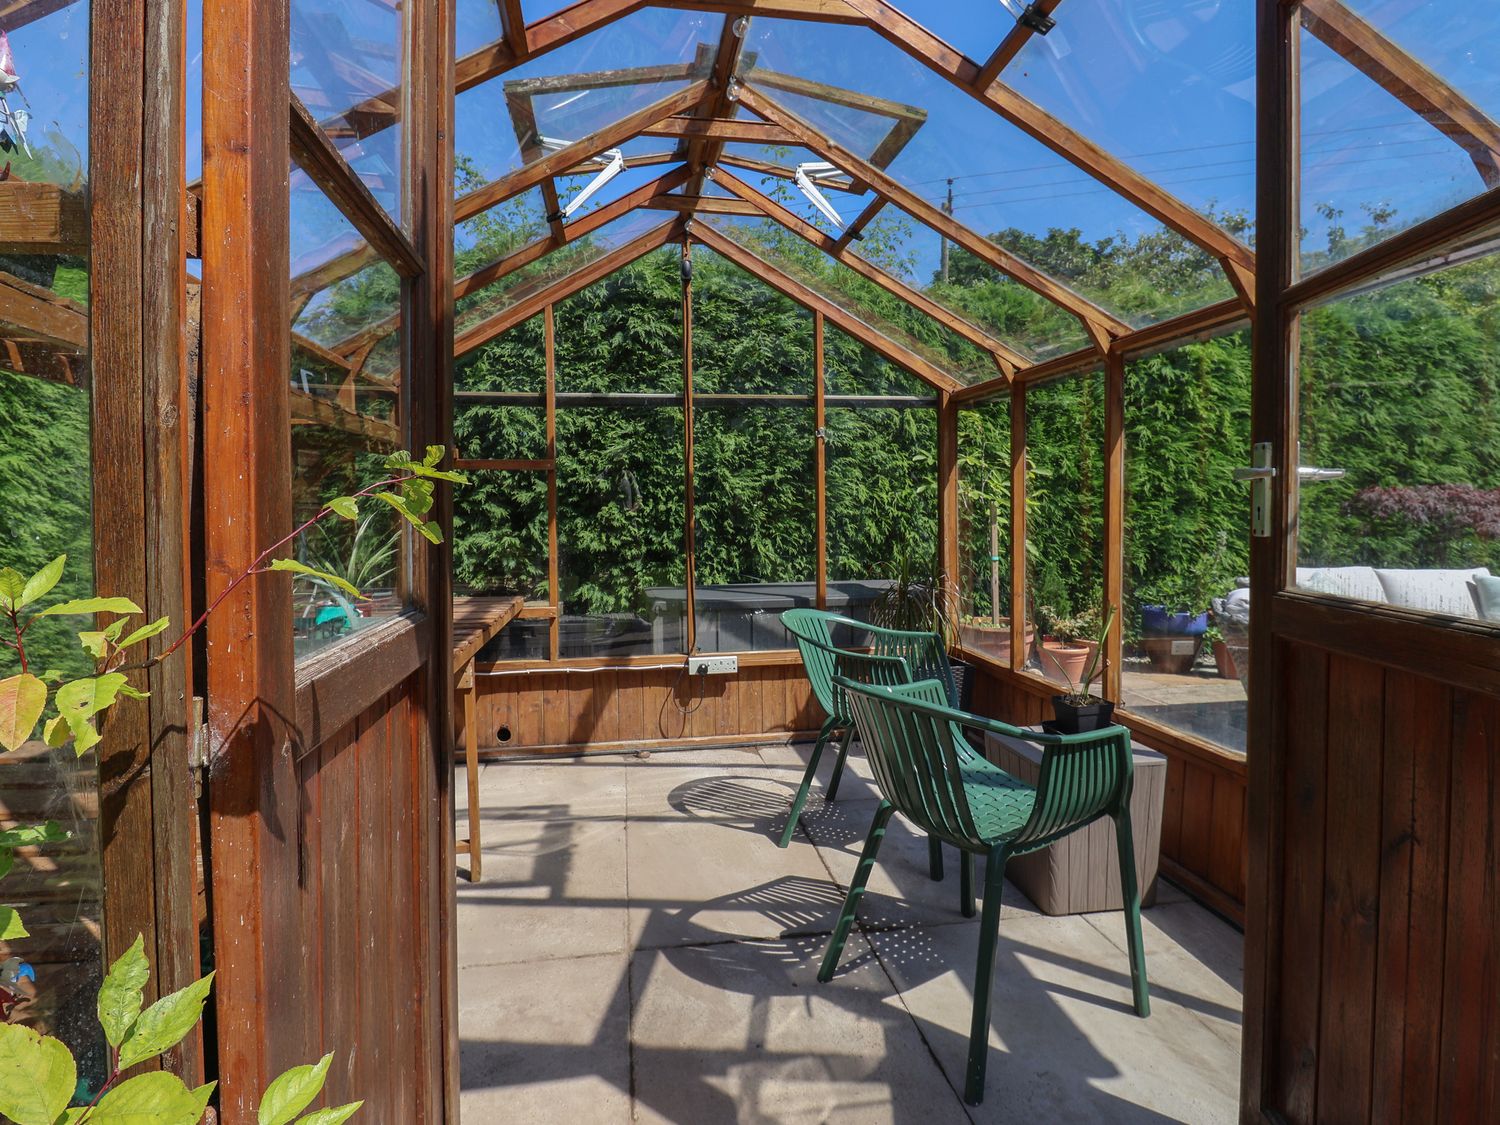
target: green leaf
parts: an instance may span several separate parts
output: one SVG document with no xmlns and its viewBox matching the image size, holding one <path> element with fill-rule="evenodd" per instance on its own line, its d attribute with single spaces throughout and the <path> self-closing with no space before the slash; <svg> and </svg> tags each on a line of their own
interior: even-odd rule
<svg viewBox="0 0 1500 1125">
<path fill-rule="evenodd" d="M 43 824 L 19 826 L 0 832 L 0 847 L 12 847 L 31 846 L 68 839 L 70 834 L 55 820 L 49 820 Z"/>
<path fill-rule="evenodd" d="M 85 1106 L 78 1106 L 66 1110 L 56 1123 L 56 1125 L 75 1125 L 83 1119 L 83 1115 L 89 1111 L 89 1107 Z"/>
<path fill-rule="evenodd" d="M 328 502 L 327 507 L 341 517 L 347 520 L 355 520 L 358 515 L 358 503 L 355 497 L 349 496 L 340 496 Z"/>
<path fill-rule="evenodd" d="M 22 673 L 0 681 L 0 746 L 9 751 L 16 750 L 30 738 L 46 704 L 47 690 L 45 683 L 33 675 Z"/>
<path fill-rule="evenodd" d="M 44 739 L 48 746 L 56 748 L 65 745 L 72 735 L 67 723 L 61 716 L 55 716 L 44 725 Z"/>
<path fill-rule="evenodd" d="M 200 1117 L 206 1110 L 210 1099 L 217 1085 L 216 1082 L 211 1081 L 196 1088 L 191 1092 L 199 1107 Z"/>
<path fill-rule="evenodd" d="M 158 1000 L 142 1013 L 131 1028 L 120 1048 L 120 1068 L 125 1069 L 159 1054 L 180 1042 L 199 1021 L 214 976 L 213 972 L 180 990 Z"/>
<path fill-rule="evenodd" d="M 16 608 L 26 584 L 26 577 L 11 567 L 0 568 L 0 608 L 11 610 Z"/>
<path fill-rule="evenodd" d="M 13 866 L 14 862 L 14 853 L 13 849 L 6 847 L 0 847 L 0 880 L 9 873 Z"/>
<path fill-rule="evenodd" d="M 441 463 L 446 453 L 445 447 L 439 444 L 429 444 L 426 448 L 425 456 L 422 463 L 424 467 L 431 469 Z"/>
<path fill-rule="evenodd" d="M 106 631 L 83 631 L 78 633 L 79 640 L 82 646 L 96 661 L 104 659 L 108 648 Z"/>
<path fill-rule="evenodd" d="M 163 632 L 170 626 L 170 618 L 165 616 L 155 621 L 140 627 L 127 636 L 118 646 L 123 649 L 131 646 Z"/>
<path fill-rule="evenodd" d="M 434 487 L 429 480 L 414 479 L 403 482 L 401 490 L 402 495 L 411 511 L 419 515 L 426 515 L 431 509 L 433 501 Z"/>
<path fill-rule="evenodd" d="M 143 936 L 138 934 L 134 944 L 111 965 L 99 991 L 97 1005 L 99 1020 L 110 1046 L 119 1047 L 142 1010 L 144 988 L 149 978 L 149 965 L 144 952 Z"/>
<path fill-rule="evenodd" d="M 106 612 L 120 614 L 138 614 L 143 611 L 130 599 L 119 597 L 97 597 L 66 601 L 46 608 L 36 613 L 37 617 L 49 616 L 94 614 Z"/>
<path fill-rule="evenodd" d="M 54 701 L 60 714 L 45 729 L 45 736 L 49 745 L 61 745 L 67 740 L 56 727 L 59 721 L 65 724 L 75 741 L 75 750 L 80 756 L 101 740 L 92 722 L 93 717 L 114 704 L 126 682 L 125 674 L 116 672 L 73 681 L 64 685 L 57 690 Z"/>
<path fill-rule="evenodd" d="M 33 603 L 50 592 L 60 579 L 66 562 L 66 554 L 59 556 L 40 570 L 27 580 L 16 604 L 18 609 Z"/>
<path fill-rule="evenodd" d="M 32 1029 L 16 1024 L 0 1023 L 0 1113 L 17 1125 L 52 1125 L 66 1108 L 77 1084 L 76 1064 L 67 1047 L 58 1040 L 42 1036 Z"/>
<path fill-rule="evenodd" d="M 297 1119 L 295 1125 L 341 1125 L 364 1105 L 363 1100 L 337 1107 L 320 1109 Z"/>
<path fill-rule="evenodd" d="M 436 467 L 442 460 L 446 452 L 442 446 L 432 445 L 427 447 L 426 454 L 422 462 L 414 461 L 407 451 L 399 451 L 389 456 L 385 462 L 386 468 L 406 472 L 418 477 L 467 484 L 469 478 L 462 472 L 439 470 Z"/>
<path fill-rule="evenodd" d="M 322 1092 L 333 1055 L 331 1051 L 316 1064 L 296 1066 L 284 1072 L 268 1085 L 258 1111 L 258 1125 L 287 1125 Z"/>
<path fill-rule="evenodd" d="M 143 700 L 149 698 L 150 693 L 141 691 L 126 684 L 121 686 L 119 690 L 121 696 L 135 700 Z"/>
<path fill-rule="evenodd" d="M 442 539 L 440 530 L 421 519 L 419 514 L 412 511 L 405 497 L 390 492 L 380 492 L 375 494 L 376 498 L 387 503 L 395 509 L 426 538 L 433 543 L 440 543 Z"/>
<path fill-rule="evenodd" d="M 271 562 L 270 570 L 291 572 L 331 584 L 357 598 L 366 599 L 365 595 L 345 579 L 326 571 L 311 567 L 295 560 L 287 559 L 278 559 Z"/>
<path fill-rule="evenodd" d="M 109 1090 L 86 1120 L 94 1125 L 196 1125 L 204 1112 L 197 1093 L 188 1089 L 179 1077 L 164 1071 L 155 1071 L 130 1078 Z"/>
<path fill-rule="evenodd" d="M 22 921 L 18 911 L 14 908 L 9 906 L 0 906 L 0 941 L 13 941 L 30 936 Z"/>
</svg>

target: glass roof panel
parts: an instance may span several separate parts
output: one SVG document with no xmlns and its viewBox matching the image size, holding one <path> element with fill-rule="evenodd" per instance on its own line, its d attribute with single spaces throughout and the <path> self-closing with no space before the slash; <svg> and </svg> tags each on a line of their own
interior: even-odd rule
<svg viewBox="0 0 1500 1125">
<path fill-rule="evenodd" d="M 858 93 L 872 93 L 925 111 L 920 125 L 893 156 L 886 170 L 912 193 L 949 212 L 974 231 L 993 240 L 1128 323 L 1142 325 L 1228 297 L 1232 292 L 1219 267 L 1185 240 L 1108 187 L 1068 163 L 868 29 L 758 19 L 748 37 L 757 48 L 757 62 L 746 80 L 759 86 L 758 69 L 764 65 L 781 73 L 814 74 L 826 85 Z M 895 253 L 913 258 L 916 276 L 934 276 L 942 239 L 889 209 L 882 212 Z M 842 105 L 824 105 L 812 123 L 848 149 L 868 148 L 873 132 Z M 1056 322 L 1067 342 L 1025 341 L 1039 356 L 1067 350 L 1083 341 L 1072 317 Z M 797 113 L 782 90 L 761 90 Z M 816 100 L 807 94 L 799 107 Z"/>
<path fill-rule="evenodd" d="M 455 23 L 455 43 L 456 55 L 460 58 L 480 48 L 499 41 L 502 37 L 502 28 L 498 0 L 456 0 Z"/>
<path fill-rule="evenodd" d="M 1344 0 L 1345 6 L 1450 85 L 1492 119 L 1500 120 L 1500 69 L 1495 66 L 1496 53 L 1500 50 L 1500 7 L 1492 3 L 1446 4 L 1421 4 L 1403 0 Z"/>
<path fill-rule="evenodd" d="M 291 87 L 391 217 L 400 222 L 401 110 L 405 82 L 402 7 L 359 0 L 290 0 L 290 77 Z"/>
<path fill-rule="evenodd" d="M 814 392 L 813 333 L 811 312 L 745 271 L 701 245 L 693 247 L 693 377 L 695 393 L 796 394 L 811 396 Z M 750 322 L 761 329 L 751 334 L 743 329 Z"/>
<path fill-rule="evenodd" d="M 699 218 L 724 233 L 865 324 L 931 362 L 965 384 L 995 377 L 999 371 L 989 354 L 898 297 L 883 290 L 770 219 L 744 216 L 710 215 Z"/>
<path fill-rule="evenodd" d="M 1233 0 L 1158 0 L 1145 4 L 1122 4 L 1114 0 L 1069 0 L 1054 13 L 1058 26 L 1046 36 L 1034 35 L 1002 74 L 1000 80 L 1121 159 L 1211 219 L 1225 212 L 1253 217 L 1255 181 L 1255 50 L 1254 5 Z"/>
<path fill-rule="evenodd" d="M 500 258 L 541 237 L 548 229 L 545 219 L 546 208 L 539 188 L 533 188 L 454 227 L 455 275 L 462 276 L 478 267 Z"/>
<path fill-rule="evenodd" d="M 566 144 L 577 141 L 686 86 L 706 72 L 721 29 L 721 17 L 647 7 L 458 95 L 455 100 L 455 152 L 476 177 L 463 191 L 487 183 Z M 648 146 L 655 151 L 671 151 L 673 142 L 657 139 Z"/>
<path fill-rule="evenodd" d="M 1006 10 L 1005 0 L 901 0 L 896 6 L 904 13 L 940 38 L 982 64 L 1016 24 L 1015 14 Z M 1021 11 L 1029 0 L 1011 0 L 1015 12 Z"/>
<path fill-rule="evenodd" d="M 1465 151 L 1305 28 L 1301 32 L 1301 270 L 1308 274 L 1485 191 L 1485 183 Z"/>
<path fill-rule="evenodd" d="M 479 291 L 459 300 L 456 305 L 456 334 L 461 335 L 482 321 L 502 311 L 515 303 L 595 261 L 617 248 L 671 219 L 669 215 L 657 211 L 635 210 L 521 268 Z"/>
</svg>

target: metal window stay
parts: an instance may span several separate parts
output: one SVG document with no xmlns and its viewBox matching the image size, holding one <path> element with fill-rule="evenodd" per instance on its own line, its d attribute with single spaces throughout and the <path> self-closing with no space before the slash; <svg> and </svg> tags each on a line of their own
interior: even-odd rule
<svg viewBox="0 0 1500 1125">
<path fill-rule="evenodd" d="M 845 174 L 832 163 L 821 161 L 801 163 L 795 167 L 794 176 L 796 185 L 813 206 L 841 231 L 845 228 L 845 224 L 838 212 L 823 194 L 818 186 L 818 180 L 845 179 Z"/>
<path fill-rule="evenodd" d="M 568 218 L 591 197 L 625 169 L 625 158 L 621 148 L 611 148 L 592 161 L 604 160 L 604 166 L 586 186 L 563 208 L 556 215 L 557 220 Z M 572 142 L 550 137 L 539 137 L 541 145 L 545 152 L 556 152 L 566 148 Z M 553 216 L 547 216 L 552 222 Z"/>
</svg>

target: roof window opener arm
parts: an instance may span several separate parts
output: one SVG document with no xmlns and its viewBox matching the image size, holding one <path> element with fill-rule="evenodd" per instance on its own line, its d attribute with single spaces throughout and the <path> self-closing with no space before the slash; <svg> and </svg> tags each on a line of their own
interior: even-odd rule
<svg viewBox="0 0 1500 1125">
<path fill-rule="evenodd" d="M 801 192 L 815 208 L 841 231 L 846 227 L 841 216 L 824 195 L 817 184 L 817 180 L 843 177 L 843 172 L 830 162 L 803 162 L 796 166 L 794 174 L 795 182 Z"/>
<path fill-rule="evenodd" d="M 546 217 L 549 223 L 568 218 L 575 212 L 591 197 L 625 169 L 625 159 L 621 149 L 615 148 L 606 151 L 588 163 L 604 160 L 603 167 L 562 210 Z M 572 142 L 549 137 L 540 137 L 544 151 L 559 151 Z"/>
</svg>

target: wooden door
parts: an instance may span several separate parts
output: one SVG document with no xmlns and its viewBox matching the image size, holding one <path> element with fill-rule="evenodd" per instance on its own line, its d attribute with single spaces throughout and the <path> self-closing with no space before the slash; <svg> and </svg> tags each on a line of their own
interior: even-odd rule
<svg viewBox="0 0 1500 1125">
<path fill-rule="evenodd" d="M 1313 270 L 1306 255 L 1307 213 L 1299 204 L 1299 56 L 1307 41 L 1296 6 L 1268 0 L 1260 5 L 1258 260 L 1253 437 L 1271 448 L 1267 525 L 1254 540 L 1251 602 L 1250 871 L 1247 909 L 1243 1121 L 1482 1121 L 1500 1116 L 1500 633 L 1457 605 L 1402 604 L 1396 570 L 1380 570 L 1374 588 L 1352 573 L 1314 575 L 1319 536 L 1337 519 L 1355 519 L 1361 494 L 1332 507 L 1320 481 L 1299 483 L 1299 438 L 1315 446 L 1330 394 L 1325 346 L 1329 325 L 1360 301 L 1365 312 L 1401 298 L 1400 286 L 1428 286 L 1492 268 L 1494 258 L 1460 249 L 1500 222 L 1500 193 L 1490 192 Z M 1463 423 L 1432 427 L 1420 416 L 1429 398 L 1402 389 L 1428 376 L 1423 362 L 1406 362 L 1381 393 L 1404 396 L 1410 442 L 1482 440 L 1490 405 L 1473 399 Z M 1372 314 L 1351 338 L 1350 362 L 1376 364 L 1392 342 Z M 1413 460 L 1399 487 L 1423 487 Z M 1489 331 L 1467 315 L 1463 331 Z"/>
</svg>

